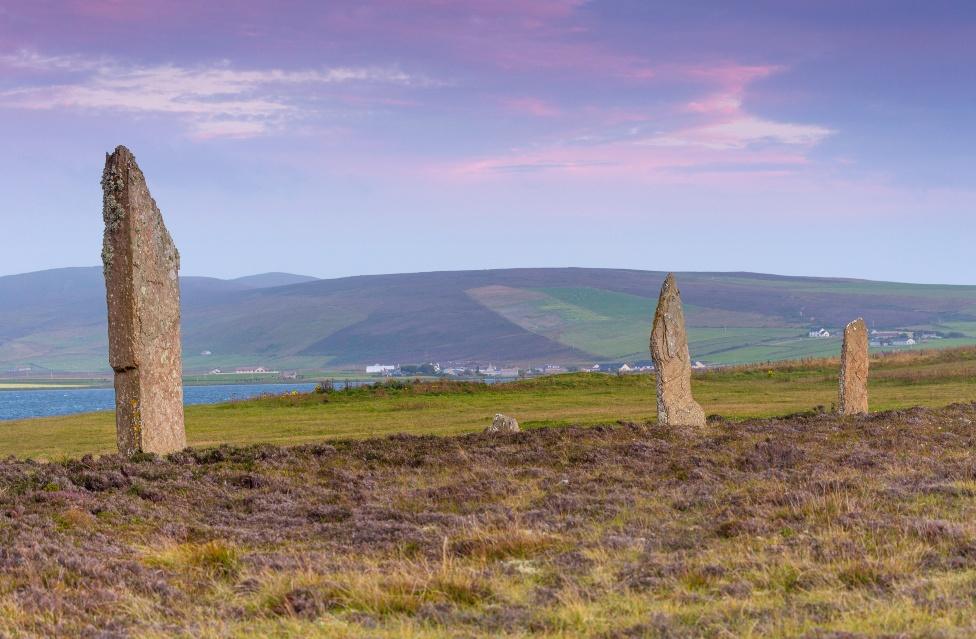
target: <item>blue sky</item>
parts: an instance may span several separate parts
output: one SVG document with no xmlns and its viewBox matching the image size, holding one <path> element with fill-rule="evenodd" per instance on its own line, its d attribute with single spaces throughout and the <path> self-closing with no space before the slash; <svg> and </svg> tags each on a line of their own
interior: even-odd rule
<svg viewBox="0 0 976 639">
<path fill-rule="evenodd" d="M 672 270 L 753 271 L 976 285 L 970 257 L 974 237 L 976 110 L 976 5 L 966 2 L 673 3 L 586 0 L 494 1 L 392 0 L 357 2 L 51 0 L 37 3 L 0 2 L 0 255 L 0 274 L 98 263 L 101 230 L 99 180 L 105 152 L 122 143 L 134 150 L 183 255 L 184 273 L 227 277 L 281 269 L 325 277 L 370 273 L 526 266 L 588 266 Z"/>
</svg>

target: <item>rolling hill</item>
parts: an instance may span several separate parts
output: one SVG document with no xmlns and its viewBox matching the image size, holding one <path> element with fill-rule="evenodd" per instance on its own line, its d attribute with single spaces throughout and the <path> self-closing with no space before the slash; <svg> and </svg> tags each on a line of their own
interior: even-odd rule
<svg viewBox="0 0 976 639">
<path fill-rule="evenodd" d="M 371 362 L 471 361 L 515 364 L 586 363 L 646 358 L 648 329 L 664 272 L 612 269 L 553 268 L 442 272 L 351 277 L 327 280 L 277 273 L 228 280 L 200 277 L 182 278 L 185 359 L 187 371 L 244 365 L 315 369 L 353 368 Z M 809 326 L 836 329 L 854 317 L 863 316 L 872 328 L 930 330 L 953 336 L 929 345 L 948 346 L 976 343 L 976 286 L 917 285 L 844 279 L 789 277 L 747 273 L 679 273 L 678 279 L 685 302 L 693 357 L 712 363 L 738 363 L 836 354 L 839 340 L 806 338 Z M 63 269 L 0 277 L 0 371 L 35 365 L 58 370 L 105 370 L 106 342 L 104 291 L 100 268 Z"/>
</svg>

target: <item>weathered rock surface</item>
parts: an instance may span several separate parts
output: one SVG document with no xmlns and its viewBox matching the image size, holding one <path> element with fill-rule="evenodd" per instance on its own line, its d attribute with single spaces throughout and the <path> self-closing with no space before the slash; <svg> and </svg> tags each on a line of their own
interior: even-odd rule
<svg viewBox="0 0 976 639">
<path fill-rule="evenodd" d="M 516 433 L 520 432 L 520 426 L 515 418 L 501 414 L 496 414 L 492 424 L 483 432 L 488 433 Z"/>
<path fill-rule="evenodd" d="M 105 228 L 102 253 L 107 295 L 110 364 L 115 372 L 117 439 L 120 453 L 130 455 L 136 452 L 167 453 L 185 448 L 180 329 L 179 255 L 132 153 L 120 145 L 107 159 L 102 179 Z"/>
<path fill-rule="evenodd" d="M 845 327 L 841 358 L 841 366 L 839 382 L 839 397 L 838 412 L 843 415 L 852 415 L 868 413 L 868 407 L 869 338 L 866 325 L 863 319 L 858 318 Z"/>
<path fill-rule="evenodd" d="M 650 341 L 650 350 L 656 373 L 658 420 L 660 424 L 670 426 L 688 426 L 703 427 L 706 422 L 704 411 L 693 398 L 691 390 L 691 364 L 681 298 L 673 274 L 669 274 L 663 284 L 654 318 Z"/>
</svg>

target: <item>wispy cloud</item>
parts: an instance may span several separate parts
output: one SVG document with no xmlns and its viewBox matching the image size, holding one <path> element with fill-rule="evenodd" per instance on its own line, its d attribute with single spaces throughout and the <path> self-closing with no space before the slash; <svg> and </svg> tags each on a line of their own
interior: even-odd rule
<svg viewBox="0 0 976 639">
<path fill-rule="evenodd" d="M 685 104 L 682 110 L 695 116 L 698 120 L 695 124 L 639 141 L 640 144 L 667 147 L 701 147 L 711 149 L 746 149 L 755 145 L 782 145 L 794 147 L 813 147 L 836 132 L 831 129 L 814 124 L 795 123 L 770 120 L 749 113 L 744 105 L 747 88 L 752 83 L 784 70 L 779 66 L 747 66 L 725 65 L 714 68 L 695 68 L 688 70 L 687 75 L 714 83 L 714 90 Z"/>
<path fill-rule="evenodd" d="M 665 147 L 700 147 L 714 149 L 748 149 L 751 145 L 764 144 L 811 147 L 833 134 L 833 130 L 816 125 L 779 122 L 743 115 L 726 122 L 705 125 L 662 135 L 639 141 L 638 144 Z"/>
<path fill-rule="evenodd" d="M 503 107 L 515 113 L 531 115 L 537 117 L 554 117 L 560 115 L 560 109 L 554 105 L 542 99 L 531 97 L 512 97 L 502 100 Z"/>
<path fill-rule="evenodd" d="M 0 91 L 0 107 L 38 110 L 71 109 L 90 111 L 112 111 L 168 115 L 180 118 L 194 138 L 249 137 L 263 134 L 313 111 L 312 100 L 316 93 L 335 85 L 384 86 L 423 86 L 433 84 L 429 79 L 409 74 L 394 68 L 372 67 L 340 67 L 312 70 L 238 69 L 225 62 L 207 66 L 186 67 L 169 64 L 150 66 L 133 66 L 102 58 L 94 59 L 75 56 L 45 56 L 36 52 L 23 51 L 0 58 L 0 67 L 31 72 L 29 83 Z"/>
<path fill-rule="evenodd" d="M 660 104 L 654 110 L 621 112 L 613 107 L 604 110 L 588 107 L 577 113 L 564 114 L 567 119 L 583 117 L 587 124 L 573 135 L 537 143 L 494 156 L 462 161 L 454 168 L 453 174 L 464 176 L 486 176 L 522 172 L 560 172 L 581 175 L 629 174 L 648 179 L 677 181 L 744 172 L 760 176 L 779 176 L 792 174 L 808 163 L 807 154 L 836 131 L 824 126 L 764 118 L 748 110 L 745 105 L 749 84 L 784 70 L 778 66 L 744 66 L 722 64 L 712 67 L 662 67 L 652 80 L 662 85 L 691 82 L 701 94 L 691 99 Z M 519 106 L 531 107 L 535 102 L 528 102 Z"/>
</svg>

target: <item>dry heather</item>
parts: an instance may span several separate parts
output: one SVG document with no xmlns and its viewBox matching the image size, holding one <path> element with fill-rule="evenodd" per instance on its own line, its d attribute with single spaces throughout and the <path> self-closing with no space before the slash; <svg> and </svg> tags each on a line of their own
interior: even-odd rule
<svg viewBox="0 0 976 639">
<path fill-rule="evenodd" d="M 914 409 L 841 420 L 827 414 L 742 422 L 711 421 L 704 434 L 637 424 L 542 429 L 504 436 L 470 435 L 446 438 L 405 436 L 291 448 L 263 447 L 190 450 L 162 459 L 126 461 L 114 456 L 49 463 L 11 460 L 0 464 L 0 636 L 36 636 L 609 637 L 964 637 L 976 634 L 976 403 L 935 410 Z"/>
</svg>

